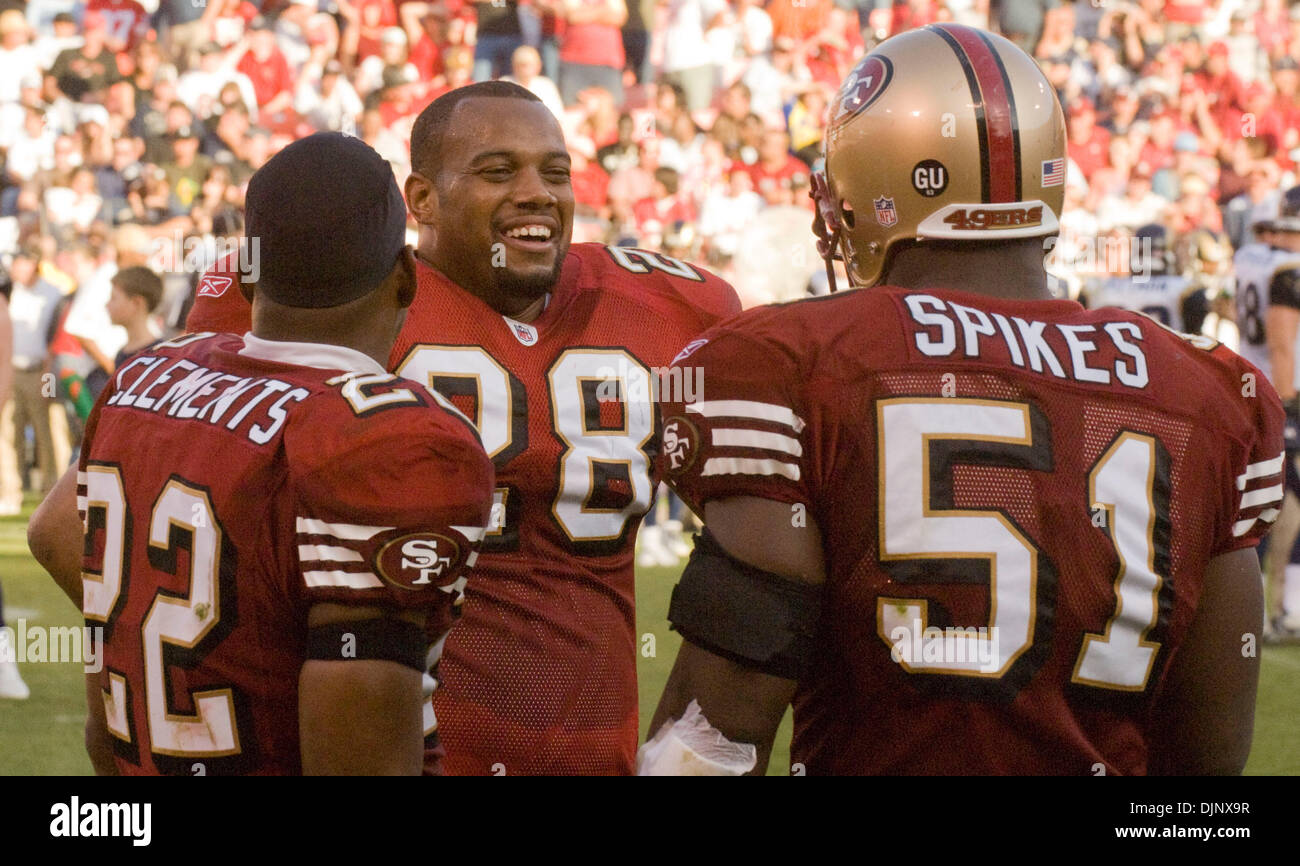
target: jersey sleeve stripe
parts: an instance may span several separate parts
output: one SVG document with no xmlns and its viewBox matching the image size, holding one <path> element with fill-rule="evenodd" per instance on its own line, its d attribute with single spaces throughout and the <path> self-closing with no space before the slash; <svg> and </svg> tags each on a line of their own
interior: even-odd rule
<svg viewBox="0 0 1300 866">
<path fill-rule="evenodd" d="M 706 476 L 727 475 L 759 475 L 766 476 L 779 475 L 796 482 L 802 477 L 799 465 L 771 459 L 740 458 L 734 457 L 711 457 L 705 463 L 700 475 Z"/>
<path fill-rule="evenodd" d="M 300 545 L 298 547 L 298 556 L 301 561 L 322 561 L 363 562 L 364 560 L 360 553 L 349 548 L 343 547 L 320 545 Z"/>
<path fill-rule="evenodd" d="M 706 418 L 728 417 L 733 418 L 743 418 L 773 422 L 793 428 L 797 434 L 804 428 L 805 422 L 788 407 L 755 401 L 739 400 L 721 400 L 717 401 L 703 401 L 687 404 L 685 408 L 687 412 L 699 414 Z"/>
<path fill-rule="evenodd" d="M 802 444 L 795 438 L 781 434 L 743 429 L 725 428 L 716 428 L 712 431 L 712 444 L 716 446 L 729 446 L 761 449 L 775 451 L 796 456 L 803 456 Z"/>
<path fill-rule="evenodd" d="M 366 540 L 379 533 L 392 530 L 396 528 L 392 526 L 370 526 L 349 524 L 331 523 L 315 519 L 297 517 L 297 530 L 299 534 L 316 535 L 326 535 L 348 540 Z"/>
<path fill-rule="evenodd" d="M 383 588 L 383 583 L 375 574 L 368 572 L 355 572 L 318 570 L 303 572 L 303 576 L 307 586 L 312 587 L 339 587 L 357 589 L 364 589 Z"/>
<path fill-rule="evenodd" d="M 1277 502 L 1281 500 L 1284 494 L 1283 484 L 1279 484 L 1272 486 L 1248 491 L 1242 494 L 1240 506 L 1242 510 L 1252 507 Z"/>
<path fill-rule="evenodd" d="M 1246 465 L 1246 471 L 1237 477 L 1236 481 L 1238 490 L 1244 490 L 1249 480 L 1279 474 L 1283 466 L 1284 454 L 1280 454 L 1275 458 Z"/>
</svg>

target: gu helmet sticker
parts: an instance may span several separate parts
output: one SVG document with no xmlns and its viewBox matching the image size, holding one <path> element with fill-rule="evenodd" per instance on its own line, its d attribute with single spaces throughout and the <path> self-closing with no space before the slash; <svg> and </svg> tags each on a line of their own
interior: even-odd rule
<svg viewBox="0 0 1300 866">
<path fill-rule="evenodd" d="M 911 175 L 912 185 L 916 192 L 925 197 L 930 198 L 940 195 L 947 187 L 949 180 L 948 170 L 939 160 L 927 159 L 919 162 L 914 166 Z"/>
</svg>

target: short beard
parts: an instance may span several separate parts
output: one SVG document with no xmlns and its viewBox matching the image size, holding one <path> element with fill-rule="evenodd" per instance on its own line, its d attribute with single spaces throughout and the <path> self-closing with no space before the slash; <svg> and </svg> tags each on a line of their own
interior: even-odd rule
<svg viewBox="0 0 1300 866">
<path fill-rule="evenodd" d="M 566 246 L 558 252 L 554 266 L 549 273 L 521 275 L 515 274 L 507 268 L 496 269 L 495 282 L 498 295 L 504 297 L 522 295 L 530 300 L 534 300 L 553 290 L 559 279 L 569 247 Z"/>
</svg>

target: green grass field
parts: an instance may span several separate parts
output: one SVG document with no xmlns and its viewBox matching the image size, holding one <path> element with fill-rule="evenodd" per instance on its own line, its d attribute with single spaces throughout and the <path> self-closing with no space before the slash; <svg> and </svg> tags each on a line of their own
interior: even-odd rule
<svg viewBox="0 0 1300 866">
<path fill-rule="evenodd" d="M 0 775 L 88 775 L 91 768 L 81 745 L 84 710 L 83 681 L 79 666 L 71 664 L 26 664 L 20 669 L 33 694 L 26 702 L 0 700 Z M 1252 775 L 1300 775 L 1300 738 L 1295 721 L 1300 715 L 1300 647 L 1263 647 L 1261 685 L 1256 720 L 1254 747 L 1246 772 Z M 34 626 L 78 626 L 80 615 L 26 551 L 26 517 L 34 503 L 29 501 L 21 517 L 0 518 L 0 579 L 4 586 L 6 615 L 12 626 L 21 617 Z M 654 635 L 653 656 L 646 656 L 647 642 L 642 641 L 643 652 L 639 662 L 642 729 L 643 737 L 681 640 L 668 629 L 666 617 L 670 592 L 677 579 L 676 569 L 641 569 L 638 575 L 638 635 Z M 769 773 L 783 776 L 789 769 L 790 719 L 788 715 L 778 735 Z"/>
</svg>

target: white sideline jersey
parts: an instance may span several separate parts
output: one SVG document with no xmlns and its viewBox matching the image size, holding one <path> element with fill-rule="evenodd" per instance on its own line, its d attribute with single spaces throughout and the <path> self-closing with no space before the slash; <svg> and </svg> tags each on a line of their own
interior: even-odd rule
<svg viewBox="0 0 1300 866">
<path fill-rule="evenodd" d="M 1089 309 L 1105 307 L 1116 307 L 1145 314 L 1176 331 L 1184 332 L 1188 330 L 1183 313 L 1183 302 L 1190 293 L 1201 289 L 1188 278 L 1175 274 L 1163 275 L 1108 277 L 1087 291 Z"/>
<path fill-rule="evenodd" d="M 1240 342 L 1239 353 L 1272 379 L 1272 373 L 1265 329 L 1267 311 L 1272 304 L 1279 303 L 1300 309 L 1300 253 L 1278 249 L 1263 243 L 1255 242 L 1243 246 L 1236 252 L 1233 263 L 1236 283 L 1235 296 Z"/>
</svg>

